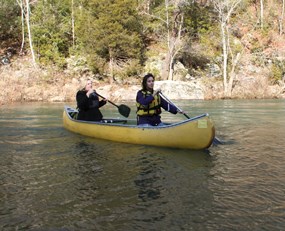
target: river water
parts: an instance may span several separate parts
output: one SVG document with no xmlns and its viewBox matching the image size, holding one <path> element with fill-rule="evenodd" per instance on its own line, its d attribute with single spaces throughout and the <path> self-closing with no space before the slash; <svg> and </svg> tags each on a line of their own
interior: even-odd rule
<svg viewBox="0 0 285 231">
<path fill-rule="evenodd" d="M 176 103 L 191 116 L 206 112 L 210 114 L 215 123 L 218 138 L 222 140 L 224 144 L 211 147 L 203 151 L 181 150 L 118 143 L 84 137 L 65 130 L 62 124 L 63 103 L 45 104 L 35 103 L 1 106 L 0 121 L 0 230 L 119 230 L 123 231 L 142 230 L 202 230 L 285 230 L 285 154 L 284 150 L 285 136 L 285 100 L 243 100 L 219 101 L 185 101 Z M 101 110 L 107 117 L 111 115 L 119 116 L 116 108 L 108 104 Z M 163 113 L 163 121 L 184 119 L 182 115 L 174 115 Z M 134 117 L 135 110 L 133 106 L 131 117 Z"/>
</svg>

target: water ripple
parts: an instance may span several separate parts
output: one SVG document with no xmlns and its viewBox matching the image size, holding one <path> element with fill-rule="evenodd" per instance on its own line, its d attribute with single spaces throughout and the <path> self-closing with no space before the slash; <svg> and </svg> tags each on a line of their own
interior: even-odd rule
<svg viewBox="0 0 285 231">
<path fill-rule="evenodd" d="M 213 115 L 219 136 L 225 141 L 225 145 L 218 145 L 207 151 L 199 151 L 168 149 L 118 143 L 84 137 L 67 131 L 62 127 L 62 105 L 23 105 L 5 108 L 0 114 L 0 159 L 0 230 L 119 230 L 193 230 L 197 231 L 216 230 L 284 230 L 285 219 L 284 215 L 285 177 L 283 148 L 285 141 L 283 107 L 274 101 L 229 101 L 205 102 L 195 101 L 190 104 L 184 103 L 183 108 L 195 108 L 197 113 L 206 111 Z M 112 114 L 116 110 L 112 108 L 106 108 L 105 114 Z"/>
</svg>

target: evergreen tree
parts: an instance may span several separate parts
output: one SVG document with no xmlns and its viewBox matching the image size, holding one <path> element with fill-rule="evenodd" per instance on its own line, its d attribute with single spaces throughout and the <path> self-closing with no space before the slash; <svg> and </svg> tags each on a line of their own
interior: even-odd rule
<svg viewBox="0 0 285 231">
<path fill-rule="evenodd" d="M 132 0 L 107 0 L 103 1 L 99 0 L 91 0 L 88 4 L 86 9 L 82 10 L 79 17 L 78 38 L 80 45 L 84 47 L 86 52 L 92 57 L 93 61 L 100 59 L 102 63 L 109 63 L 108 70 L 109 76 L 113 78 L 114 76 L 114 68 L 122 66 L 131 60 L 135 60 L 142 61 L 142 50 L 143 46 L 141 32 L 141 23 L 136 10 L 137 3 Z M 94 68 L 99 68 L 94 62 Z"/>
<path fill-rule="evenodd" d="M 17 2 L 14 0 L 1 0 L 0 3 L 0 39 L 1 41 L 11 39 L 15 39 L 19 36 L 18 32 L 19 33 L 21 29 L 20 24 L 20 9 L 18 6 Z"/>
<path fill-rule="evenodd" d="M 72 44 L 72 38 L 71 15 L 71 4 L 70 0 L 39 0 L 33 8 L 33 13 L 31 16 L 31 24 L 33 36 L 35 50 L 40 63 L 47 64 L 55 64 L 58 66 L 64 66 L 65 63 L 64 58 L 69 55 L 69 48 Z"/>
</svg>

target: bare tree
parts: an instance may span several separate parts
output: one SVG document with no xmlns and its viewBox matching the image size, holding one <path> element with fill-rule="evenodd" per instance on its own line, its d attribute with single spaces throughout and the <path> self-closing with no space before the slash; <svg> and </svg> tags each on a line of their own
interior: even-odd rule
<svg viewBox="0 0 285 231">
<path fill-rule="evenodd" d="M 20 53 L 22 53 L 24 48 L 25 40 L 25 21 L 26 19 L 26 23 L 28 35 L 30 48 L 32 56 L 33 65 L 36 66 L 36 62 L 33 48 L 32 37 L 30 25 L 30 4 L 29 0 L 25 0 L 25 2 L 22 1 L 24 0 L 17 0 L 17 2 L 21 10 L 21 14 L 22 32 L 22 41 Z"/>
<path fill-rule="evenodd" d="M 166 28 L 167 37 L 166 41 L 167 45 L 167 52 L 162 72 L 163 79 L 173 80 L 174 66 L 175 58 L 179 52 L 182 48 L 182 33 L 184 21 L 184 14 L 181 8 L 182 8 L 186 0 L 164 0 L 164 15 L 156 15 L 149 13 L 150 0 L 147 0 L 144 6 L 144 10 L 142 13 L 147 15 L 150 17 L 160 20 Z"/>
<path fill-rule="evenodd" d="M 32 56 L 32 59 L 34 67 L 36 67 L 36 62 L 33 46 L 31 30 L 30 25 L 30 5 L 29 0 L 25 0 L 25 4 L 26 10 L 25 9 L 26 14 L 25 15 L 27 28 L 29 40 L 29 43 Z"/>
<path fill-rule="evenodd" d="M 224 93 L 225 97 L 231 97 L 233 82 L 235 74 L 235 68 L 238 62 L 240 57 L 240 53 L 236 54 L 236 55 L 232 52 L 230 44 L 231 35 L 229 29 L 230 22 L 231 16 L 238 5 L 242 0 L 212 0 L 214 4 L 215 9 L 218 13 L 221 32 L 222 45 L 223 61 L 223 79 Z M 229 60 L 231 57 L 231 66 L 229 66 Z M 230 74 L 227 73 L 230 68 Z"/>
<path fill-rule="evenodd" d="M 184 14 L 180 8 L 179 6 L 180 2 L 180 1 L 175 2 L 174 5 L 174 9 L 175 9 L 172 14 L 172 18 L 170 20 L 169 13 L 169 4 L 168 0 L 165 0 L 166 23 L 167 31 L 167 42 L 168 50 L 165 61 L 165 66 L 161 75 L 167 77 L 168 80 L 173 80 L 174 66 L 175 58 L 180 50 L 182 49 L 182 39 L 181 35 L 183 27 L 184 19 Z"/>
<path fill-rule="evenodd" d="M 71 0 L 71 16 L 72 32 L 72 44 L 74 48 L 75 45 L 75 26 L 74 11 L 74 0 Z"/>
<path fill-rule="evenodd" d="M 23 52 L 25 40 L 25 21 L 24 23 L 25 17 L 24 19 L 25 15 L 24 17 L 25 14 L 24 9 L 24 5 L 22 0 L 17 0 L 18 5 L 20 6 L 21 12 L 21 18 L 22 34 L 22 41 L 21 45 L 20 54 L 24 53 Z"/>
</svg>

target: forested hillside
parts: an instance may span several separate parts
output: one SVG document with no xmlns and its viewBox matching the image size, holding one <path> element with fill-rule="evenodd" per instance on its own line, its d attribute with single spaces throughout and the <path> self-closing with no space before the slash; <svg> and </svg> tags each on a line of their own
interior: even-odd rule
<svg viewBox="0 0 285 231">
<path fill-rule="evenodd" d="M 4 65 L 13 68 L 13 63 L 22 59 L 29 61 L 27 67 L 44 70 L 52 70 L 58 73 L 68 73 L 72 75 L 90 75 L 99 80 L 107 80 L 111 83 L 117 82 L 125 83 L 142 75 L 147 72 L 152 72 L 161 80 L 177 80 L 188 81 L 200 79 L 207 85 L 206 89 L 214 91 L 221 91 L 215 84 L 219 82 L 222 86 L 222 92 L 217 98 L 229 98 L 236 97 L 244 91 L 244 96 L 254 98 L 252 89 L 245 89 L 251 84 L 256 87 L 256 92 L 269 86 L 279 84 L 282 88 L 285 69 L 284 9 L 284 0 L 104 0 L 2 0 L 0 4 L 0 48 L 2 75 Z M 277 97 L 282 92 L 278 92 L 272 97 Z M 263 92 L 263 97 L 268 96 Z"/>
</svg>

